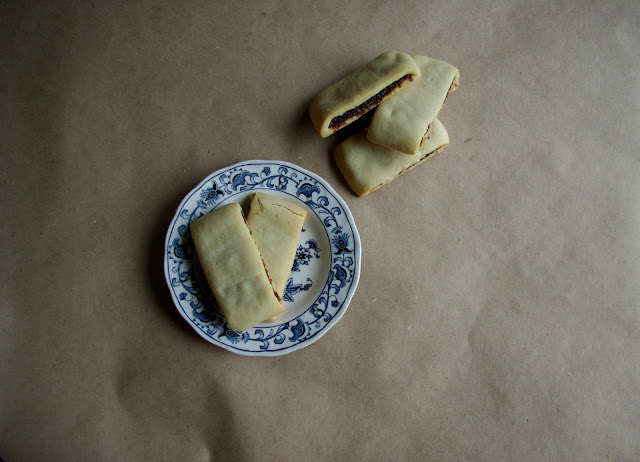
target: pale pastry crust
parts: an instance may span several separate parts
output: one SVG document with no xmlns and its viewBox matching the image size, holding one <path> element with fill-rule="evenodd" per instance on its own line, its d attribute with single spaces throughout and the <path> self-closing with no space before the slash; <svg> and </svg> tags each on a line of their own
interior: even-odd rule
<svg viewBox="0 0 640 462">
<path fill-rule="evenodd" d="M 247 215 L 247 223 L 251 230 L 254 239 L 260 251 L 276 292 L 282 299 L 286 283 L 290 275 L 299 243 L 301 232 L 307 213 L 306 209 L 292 202 L 283 199 L 275 195 L 258 192 L 254 194 L 251 199 L 249 211 Z"/>
<path fill-rule="evenodd" d="M 394 51 L 389 51 L 380 55 L 365 65 L 357 69 L 341 80 L 326 88 L 317 95 L 312 102 L 309 110 L 311 119 L 318 133 L 324 138 L 356 120 L 361 116 L 378 105 L 379 101 L 355 116 L 349 117 L 337 127 L 330 127 L 333 119 L 339 117 L 368 101 L 384 90 L 385 95 L 381 98 L 381 102 L 394 94 L 402 87 L 409 86 L 410 82 L 419 76 L 420 72 L 415 62 L 408 54 Z M 394 83 L 406 77 L 399 85 L 395 86 Z"/>
<path fill-rule="evenodd" d="M 431 124 L 422 146 L 416 155 L 410 155 L 370 142 L 367 138 L 365 131 L 350 138 L 338 145 L 334 152 L 334 158 L 339 168 L 349 185 L 358 196 L 363 196 L 390 182 L 406 171 L 441 151 L 449 144 L 449 137 L 447 131 L 440 121 L 436 117 Z"/>
<path fill-rule="evenodd" d="M 420 70 L 420 76 L 410 85 L 400 91 L 393 97 L 380 104 L 372 118 L 367 134 L 368 139 L 373 142 L 408 154 L 417 154 L 422 139 L 432 121 L 436 118 L 446 99 L 447 95 L 457 89 L 459 81 L 459 72 L 457 68 L 445 62 L 418 55 L 412 55 Z"/>
<path fill-rule="evenodd" d="M 220 309 L 230 328 L 236 331 L 245 330 L 255 326 L 263 321 L 284 311 L 284 306 L 275 293 L 258 248 L 244 219 L 241 206 L 235 202 L 217 209 L 193 222 L 191 226 L 191 233 L 197 254 L 208 282 Z"/>
</svg>

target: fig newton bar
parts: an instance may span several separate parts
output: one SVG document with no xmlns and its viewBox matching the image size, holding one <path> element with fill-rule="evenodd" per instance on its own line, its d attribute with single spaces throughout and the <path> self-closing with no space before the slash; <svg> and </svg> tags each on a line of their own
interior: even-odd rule
<svg viewBox="0 0 640 462">
<path fill-rule="evenodd" d="M 459 81 L 459 72 L 457 68 L 445 62 L 419 55 L 411 55 L 420 70 L 420 76 L 416 78 L 415 82 L 405 88 L 396 95 L 380 104 L 372 118 L 367 134 L 368 139 L 374 143 L 409 154 L 416 153 L 425 139 L 425 135 L 429 126 L 436 117 L 443 106 L 448 95 L 457 89 Z"/>
<path fill-rule="evenodd" d="M 251 200 L 247 217 L 247 223 L 264 261 L 268 272 L 272 279 L 274 288 L 279 297 L 283 299 L 285 286 L 291 272 L 300 239 L 301 232 L 307 213 L 303 207 L 274 195 L 259 192 L 254 194 Z"/>
<path fill-rule="evenodd" d="M 392 181 L 400 175 L 441 151 L 449 144 L 449 137 L 445 128 L 439 120 L 435 118 L 425 137 L 425 141 L 416 155 L 410 155 L 382 146 L 373 143 L 367 139 L 366 131 L 350 138 L 338 145 L 334 152 L 334 158 L 341 172 L 349 185 L 358 196 L 363 196 Z"/>
<path fill-rule="evenodd" d="M 393 51 L 389 51 L 380 55 L 370 62 L 354 71 L 341 80 L 321 91 L 313 100 L 310 107 L 310 116 L 315 128 L 322 137 L 327 137 L 336 131 L 353 122 L 377 106 L 420 75 L 418 67 L 409 54 Z"/>
<path fill-rule="evenodd" d="M 193 222 L 190 228 L 196 251 L 208 282 L 222 313 L 231 329 L 235 331 L 246 330 L 284 311 L 283 305 L 277 296 L 258 248 L 245 221 L 241 207 L 238 203 L 232 203 L 217 209 Z"/>
</svg>

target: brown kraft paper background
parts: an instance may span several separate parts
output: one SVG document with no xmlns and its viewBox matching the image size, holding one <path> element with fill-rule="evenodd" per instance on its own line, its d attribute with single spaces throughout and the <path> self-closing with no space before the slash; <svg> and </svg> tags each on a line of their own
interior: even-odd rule
<svg viewBox="0 0 640 462">
<path fill-rule="evenodd" d="M 0 238 L 0 456 L 4 461 L 211 460 L 483 460 L 639 460 L 640 443 L 640 3 L 634 0 L 605 2 L 505 1 L 399 1 L 395 2 L 233 1 L 137 2 L 0 2 L 1 225 Z M 325 178 L 349 204 L 362 238 L 362 271 L 358 288 L 343 319 L 317 343 L 288 355 L 272 358 L 241 357 L 205 342 L 179 315 L 170 298 L 162 271 L 165 232 L 182 197 L 212 171 L 247 159 L 288 160 Z M 442 153 L 371 195 L 359 199 L 350 191 L 333 162 L 331 150 L 355 128 L 323 140 L 313 129 L 307 111 L 314 94 L 387 49 L 445 59 L 461 70 L 460 84 L 439 115 L 452 140 Z"/>
</svg>

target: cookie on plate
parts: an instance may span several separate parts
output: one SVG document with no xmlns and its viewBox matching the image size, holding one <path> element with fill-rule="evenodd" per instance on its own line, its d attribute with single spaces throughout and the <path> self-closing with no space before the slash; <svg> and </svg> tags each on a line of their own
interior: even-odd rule
<svg viewBox="0 0 640 462">
<path fill-rule="evenodd" d="M 284 311 L 284 307 L 273 286 L 258 248 L 245 221 L 241 206 L 237 203 L 229 203 L 194 221 L 190 227 L 195 249 L 208 282 L 220 309 L 230 328 L 235 331 L 246 330 Z"/>
<path fill-rule="evenodd" d="M 258 192 L 252 196 L 247 217 L 247 223 L 260 252 L 277 294 L 282 300 L 287 281 L 291 272 L 299 242 L 302 228 L 307 214 L 306 209 L 292 202 L 275 195 Z M 272 322 L 276 319 L 269 319 L 265 322 Z"/>
</svg>

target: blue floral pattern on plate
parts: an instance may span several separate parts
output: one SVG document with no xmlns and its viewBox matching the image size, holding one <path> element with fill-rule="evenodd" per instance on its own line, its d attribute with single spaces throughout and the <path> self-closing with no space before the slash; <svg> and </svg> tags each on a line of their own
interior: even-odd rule
<svg viewBox="0 0 640 462">
<path fill-rule="evenodd" d="M 360 272 L 360 240 L 352 215 L 341 197 L 322 178 L 293 164 L 275 161 L 246 161 L 218 171 L 210 175 L 186 196 L 180 205 L 169 227 L 166 239 L 165 262 L 165 276 L 174 302 L 179 312 L 201 336 L 210 342 L 238 354 L 272 356 L 285 354 L 313 343 L 331 328 L 343 315 L 356 289 Z M 275 323 L 265 324 L 240 332 L 231 331 L 224 319 L 217 311 L 212 300 L 197 273 L 196 258 L 188 227 L 196 219 L 229 202 L 241 202 L 256 190 L 266 190 L 306 206 L 308 213 L 291 274 L 286 286 L 284 297 L 285 311 Z"/>
</svg>

